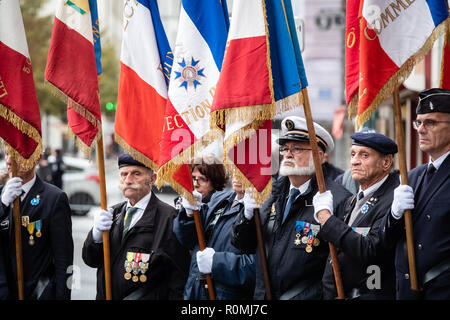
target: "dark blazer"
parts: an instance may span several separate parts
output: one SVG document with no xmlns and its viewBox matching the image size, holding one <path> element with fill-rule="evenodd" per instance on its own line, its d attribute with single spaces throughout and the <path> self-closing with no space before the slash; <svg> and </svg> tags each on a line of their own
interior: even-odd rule
<svg viewBox="0 0 450 320">
<path fill-rule="evenodd" d="M 356 203 L 356 195 L 348 198 L 342 212 L 330 217 L 322 227 L 321 232 L 322 237 L 336 246 L 345 295 L 348 298 L 358 294 L 358 299 L 395 299 L 395 279 L 394 256 L 393 250 L 385 250 L 380 243 L 379 231 L 381 223 L 391 205 L 393 197 L 393 191 L 399 184 L 398 173 L 391 173 L 386 180 L 374 193 L 370 199 L 366 202 L 368 211 L 364 213 L 360 211 L 350 227 L 348 222 Z M 337 297 L 337 293 L 331 260 L 330 256 L 326 266 L 322 282 L 325 299 L 333 299 Z M 379 289 L 367 286 L 367 279 L 376 274 L 369 266 L 380 267 L 376 270 L 381 277 Z M 342 221 L 338 216 L 344 217 Z"/>
<path fill-rule="evenodd" d="M 173 219 L 176 215 L 176 210 L 162 201 L 152 192 L 150 200 L 140 220 L 130 229 L 122 241 L 122 234 L 127 201 L 113 206 L 113 222 L 110 232 L 110 251 L 112 298 L 115 300 L 130 299 L 130 294 L 140 292 L 138 296 L 131 299 L 160 299 L 164 300 L 171 299 L 182 299 L 184 286 L 186 282 L 190 256 L 188 251 L 181 246 L 172 231 Z M 97 294 L 96 299 L 105 299 L 104 259 L 103 252 L 103 243 L 94 243 L 91 230 L 86 239 L 82 251 L 82 258 L 87 265 L 97 269 Z M 138 277 L 143 274 L 147 277 L 145 282 L 139 280 L 135 282 L 131 279 L 127 280 L 124 276 L 126 272 L 125 265 L 129 253 L 149 254 L 148 267 L 145 272 L 140 271 Z"/>
<path fill-rule="evenodd" d="M 73 263 L 73 248 L 71 213 L 67 196 L 63 191 L 56 187 L 43 181 L 36 175 L 36 181 L 20 205 L 21 216 L 29 216 L 29 222 L 41 222 L 41 236 L 38 237 L 36 227 L 33 233 L 34 244 L 30 245 L 30 235 L 26 227 L 21 227 L 24 286 L 25 299 L 51 300 L 56 299 L 70 299 L 70 290 L 67 286 L 67 281 L 71 273 L 69 268 Z M 17 299 L 17 274 L 13 214 L 12 206 L 4 210 L 0 204 L 0 216 L 4 224 L 9 226 L 1 231 L 3 239 L 8 239 L 7 252 L 9 265 L 5 268 L 12 273 L 8 275 L 8 279 L 15 279 L 9 287 L 9 294 L 12 299 Z"/>
<path fill-rule="evenodd" d="M 450 269 L 444 272 L 430 282 L 423 284 L 425 274 L 431 269 L 450 257 L 450 198 L 449 194 L 450 186 L 450 156 L 447 157 L 435 173 L 424 195 L 420 199 L 418 191 L 424 179 L 427 165 L 421 165 L 408 173 L 408 184 L 413 188 L 415 195 L 415 207 L 412 211 L 413 231 L 416 267 L 419 284 L 422 290 L 422 297 L 426 299 L 450 299 Z M 409 270 L 404 227 L 404 218 L 397 220 L 388 213 L 383 222 L 384 228 L 382 232 L 383 241 L 387 245 L 395 245 L 396 255 L 395 260 L 397 280 L 397 299 L 412 299 L 417 297 L 410 288 Z"/>
</svg>

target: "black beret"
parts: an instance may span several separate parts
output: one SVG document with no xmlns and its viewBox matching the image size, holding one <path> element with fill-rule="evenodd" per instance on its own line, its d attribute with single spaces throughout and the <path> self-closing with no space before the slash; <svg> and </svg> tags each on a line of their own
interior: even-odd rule
<svg viewBox="0 0 450 320">
<path fill-rule="evenodd" d="M 132 156 L 126 153 L 125 153 L 118 156 L 118 164 L 119 168 L 121 168 L 127 166 L 139 166 L 147 168 L 147 166 L 131 157 Z"/>
<path fill-rule="evenodd" d="M 419 102 L 416 111 L 417 114 L 424 114 L 428 113 L 437 112 L 450 113 L 450 90 L 437 88 L 428 89 L 424 90 L 419 93 Z"/>
<path fill-rule="evenodd" d="M 353 145 L 360 145 L 364 146 L 369 147 L 383 154 L 394 154 L 398 152 L 398 148 L 395 142 L 389 138 L 377 132 L 373 131 L 367 132 L 356 132 L 351 135 Z"/>
</svg>

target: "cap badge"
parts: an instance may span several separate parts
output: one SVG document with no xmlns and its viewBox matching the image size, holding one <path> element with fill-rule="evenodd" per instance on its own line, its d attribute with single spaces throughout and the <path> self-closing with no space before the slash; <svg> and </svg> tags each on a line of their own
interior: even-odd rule
<svg viewBox="0 0 450 320">
<path fill-rule="evenodd" d="M 433 104 L 430 100 L 429 107 L 432 111 L 434 108 Z"/>
<path fill-rule="evenodd" d="M 295 126 L 293 121 L 288 119 L 285 124 L 286 127 L 289 131 L 294 129 L 295 127 Z"/>
</svg>

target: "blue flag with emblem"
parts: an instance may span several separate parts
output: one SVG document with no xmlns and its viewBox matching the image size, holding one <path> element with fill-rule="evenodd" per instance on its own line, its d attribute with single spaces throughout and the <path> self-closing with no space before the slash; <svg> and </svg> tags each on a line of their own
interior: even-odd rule
<svg viewBox="0 0 450 320">
<path fill-rule="evenodd" d="M 101 54 L 100 28 L 98 16 L 98 13 L 97 0 L 89 0 L 89 4 L 91 15 L 92 24 L 93 38 L 95 55 L 96 61 L 97 73 L 98 75 L 102 73 Z"/>
</svg>

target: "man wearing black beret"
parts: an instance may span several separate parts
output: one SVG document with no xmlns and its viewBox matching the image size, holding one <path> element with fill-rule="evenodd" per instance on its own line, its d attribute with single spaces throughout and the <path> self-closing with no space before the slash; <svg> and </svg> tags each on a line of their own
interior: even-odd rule
<svg viewBox="0 0 450 320">
<path fill-rule="evenodd" d="M 124 196 L 129 200 L 111 207 L 108 211 L 102 210 L 94 213 L 94 227 L 89 233 L 83 247 L 82 256 L 85 263 L 91 267 L 97 268 L 97 294 L 96 299 L 105 299 L 105 282 L 102 232 L 108 230 L 110 238 L 111 276 L 112 298 L 116 300 L 173 299 L 182 299 L 185 282 L 187 278 L 190 257 L 189 252 L 182 247 L 172 232 L 173 220 L 177 213 L 175 209 L 157 198 L 151 191 L 152 186 L 156 178 L 156 174 L 142 163 L 134 159 L 128 154 L 121 154 L 118 159 L 118 163 L 120 175 L 120 187 Z"/>
<path fill-rule="evenodd" d="M 418 134 L 420 150 L 427 153 L 430 157 L 429 162 L 410 171 L 408 175 L 408 185 L 401 185 L 395 189 L 393 202 L 389 213 L 385 218 L 383 231 L 382 235 L 385 243 L 396 247 L 396 253 L 397 299 L 414 299 L 418 298 L 446 300 L 450 299 L 450 196 L 450 90 L 442 89 L 430 89 L 422 91 L 419 95 L 419 101 L 416 112 L 417 117 L 413 124 Z M 416 268 L 420 292 L 413 291 L 411 287 L 406 245 L 403 214 L 406 209 L 412 210 L 413 233 Z"/>
<path fill-rule="evenodd" d="M 334 244 L 337 249 L 345 296 L 351 299 L 395 299 L 395 279 L 393 250 L 385 250 L 380 243 L 379 230 L 381 222 L 392 202 L 394 188 L 399 184 L 398 174 L 392 172 L 394 154 L 398 152 L 396 143 L 389 138 L 374 131 L 356 132 L 351 135 L 352 141 L 350 165 L 352 178 L 360 185 L 357 195 L 352 196 L 347 199 L 344 207 L 340 207 L 338 211 L 333 213 L 333 195 L 329 190 L 322 194 L 318 192 L 313 199 L 315 220 L 321 224 L 320 233 L 324 239 Z M 329 258 L 322 281 L 324 295 L 324 299 L 334 299 L 337 295 L 331 259 Z"/>
</svg>

